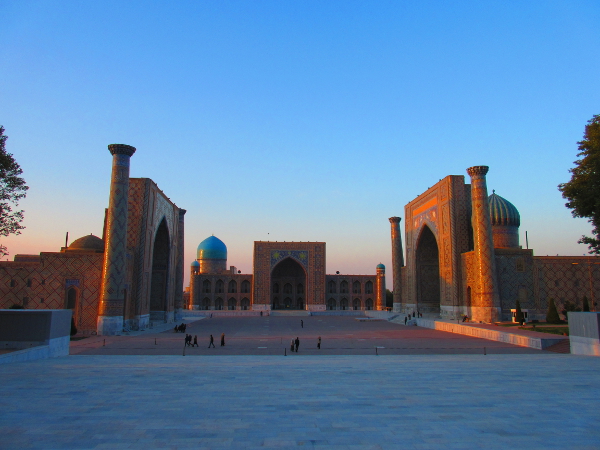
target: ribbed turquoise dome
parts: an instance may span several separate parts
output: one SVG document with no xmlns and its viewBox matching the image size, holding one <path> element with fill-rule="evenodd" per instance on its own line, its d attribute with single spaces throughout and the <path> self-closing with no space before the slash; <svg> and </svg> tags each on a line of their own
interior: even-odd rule
<svg viewBox="0 0 600 450">
<path fill-rule="evenodd" d="M 200 267 L 200 263 L 199 265 L 198 261 L 195 260 L 191 263 L 191 267 Z"/>
<path fill-rule="evenodd" d="M 513 226 L 520 227 L 520 214 L 514 205 L 502 197 L 498 195 L 494 192 L 488 197 L 490 212 L 491 224 L 494 225 Z"/>
<path fill-rule="evenodd" d="M 210 236 L 201 242 L 198 247 L 197 252 L 197 259 L 227 259 L 227 247 L 221 240 L 214 236 Z"/>
<path fill-rule="evenodd" d="M 381 263 L 377 265 L 376 268 L 377 269 L 381 269 L 385 270 L 385 265 L 384 265 Z"/>
</svg>

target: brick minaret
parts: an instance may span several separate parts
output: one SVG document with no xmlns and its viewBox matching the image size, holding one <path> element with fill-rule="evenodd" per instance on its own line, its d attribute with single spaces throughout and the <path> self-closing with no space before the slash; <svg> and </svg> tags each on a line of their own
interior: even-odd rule
<svg viewBox="0 0 600 450">
<path fill-rule="evenodd" d="M 112 144 L 107 147 L 113 156 L 113 158 L 109 205 L 106 227 L 106 236 L 101 293 L 97 326 L 97 334 L 102 335 L 112 335 L 121 334 L 123 327 L 123 314 L 126 298 L 125 284 L 128 204 L 129 176 L 130 158 L 137 150 L 132 146 L 120 144 Z"/>
<path fill-rule="evenodd" d="M 376 266 L 376 299 L 375 310 L 384 310 L 386 306 L 386 294 L 385 271 L 385 266 L 381 263 Z"/>
<path fill-rule="evenodd" d="M 486 176 L 489 166 L 474 166 L 466 169 L 471 179 L 472 222 L 474 245 L 474 250 L 476 273 L 474 291 L 472 298 L 471 313 L 473 320 L 487 322 L 499 321 L 501 310 L 497 287 L 495 257 L 486 183 Z"/>
<path fill-rule="evenodd" d="M 399 225 L 402 218 L 396 217 L 391 217 L 389 220 L 391 224 L 392 256 L 393 293 L 393 312 L 401 312 L 402 304 L 402 290 L 401 269 L 404 265 L 402 239 Z"/>
<path fill-rule="evenodd" d="M 183 209 L 179 209 L 178 220 L 179 218 L 177 241 L 177 249 L 176 272 L 175 289 L 174 312 L 174 318 L 176 322 L 182 319 L 182 310 L 188 306 L 183 304 L 183 289 L 184 267 L 184 216 L 187 210 Z"/>
</svg>

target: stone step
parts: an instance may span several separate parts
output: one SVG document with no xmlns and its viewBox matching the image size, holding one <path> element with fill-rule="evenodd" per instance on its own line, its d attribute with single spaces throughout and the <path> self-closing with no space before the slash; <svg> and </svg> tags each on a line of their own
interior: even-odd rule
<svg viewBox="0 0 600 450">
<path fill-rule="evenodd" d="M 571 353 L 570 350 L 570 343 L 569 339 L 567 339 L 560 342 L 558 343 L 548 347 L 545 350 L 557 353 L 563 353 L 567 354 Z"/>
</svg>

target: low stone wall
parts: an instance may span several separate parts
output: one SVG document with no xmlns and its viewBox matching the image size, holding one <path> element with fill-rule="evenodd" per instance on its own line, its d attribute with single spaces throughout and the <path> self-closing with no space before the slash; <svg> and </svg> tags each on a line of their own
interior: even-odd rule
<svg viewBox="0 0 600 450">
<path fill-rule="evenodd" d="M 569 312 L 568 314 L 571 354 L 594 356 L 600 356 L 600 313 L 594 312 Z"/>
<path fill-rule="evenodd" d="M 218 317 L 253 316 L 260 316 L 261 311 L 247 310 L 185 310 L 183 313 L 183 317 L 210 317 L 212 314 L 212 317 Z M 263 315 L 268 315 L 269 311 L 263 311 Z"/>
<path fill-rule="evenodd" d="M 365 311 L 361 310 L 328 310 L 324 311 L 311 311 L 311 316 L 365 316 Z"/>
<path fill-rule="evenodd" d="M 0 349 L 17 349 L 11 352 L 0 355 L 0 363 L 6 363 L 69 355 L 71 318 L 72 310 L 0 310 Z"/>
<path fill-rule="evenodd" d="M 419 318 L 414 319 L 418 326 L 448 332 L 501 342 L 542 350 L 565 340 L 565 337 L 535 337 L 522 335 L 500 330 L 495 330 L 467 325 L 464 325 Z"/>
</svg>

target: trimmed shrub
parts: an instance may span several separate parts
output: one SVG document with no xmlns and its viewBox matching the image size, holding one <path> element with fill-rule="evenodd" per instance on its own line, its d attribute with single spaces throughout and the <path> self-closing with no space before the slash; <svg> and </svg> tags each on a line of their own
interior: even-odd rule
<svg viewBox="0 0 600 450">
<path fill-rule="evenodd" d="M 74 318 L 72 316 L 71 321 L 71 328 L 70 335 L 73 336 L 78 333 L 76 332 L 78 331 L 75 324 Z"/>
<path fill-rule="evenodd" d="M 583 301 L 583 311 L 585 312 L 589 312 L 590 310 L 589 302 L 588 301 L 587 296 L 584 296 Z"/>
<path fill-rule="evenodd" d="M 521 309 L 520 302 L 517 298 L 516 303 L 516 308 L 515 321 L 520 324 L 524 322 L 525 319 L 522 311 Z"/>
<path fill-rule="evenodd" d="M 549 299 L 548 300 L 548 309 L 546 317 L 546 322 L 549 323 L 553 324 L 557 324 L 561 322 L 556 306 L 553 299 L 551 298 Z"/>
</svg>

